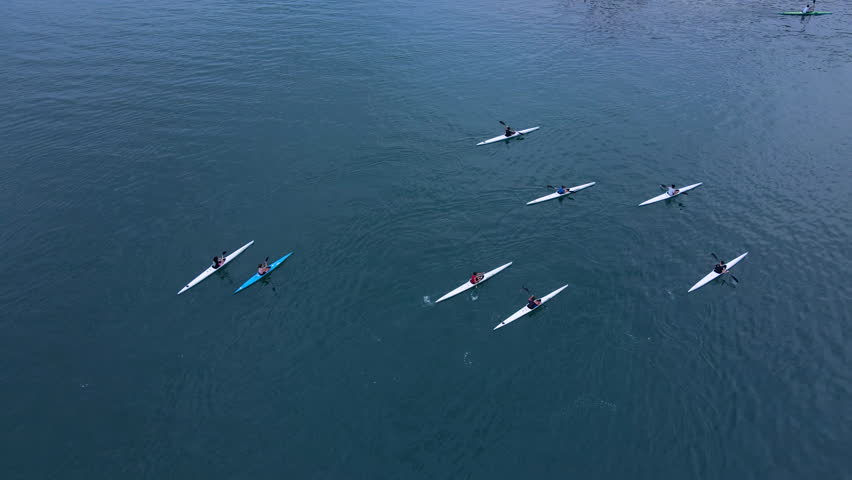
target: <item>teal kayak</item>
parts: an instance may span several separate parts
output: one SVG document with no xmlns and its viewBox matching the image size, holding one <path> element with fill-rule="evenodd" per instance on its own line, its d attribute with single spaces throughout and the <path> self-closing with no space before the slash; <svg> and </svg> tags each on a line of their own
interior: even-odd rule
<svg viewBox="0 0 852 480">
<path fill-rule="evenodd" d="M 242 285 L 238 289 L 234 291 L 234 294 L 238 293 L 252 285 L 262 278 L 266 277 L 274 270 L 286 260 L 294 252 L 290 252 L 282 257 L 271 264 L 269 264 L 269 270 L 266 274 L 262 275 L 256 273 L 250 278 Z"/>
<path fill-rule="evenodd" d="M 806 13 L 800 12 L 779 12 L 779 14 L 784 15 L 797 15 L 801 16 L 818 15 L 828 15 L 833 13 L 831 12 L 820 12 L 816 11 L 814 12 L 810 12 Z"/>
</svg>

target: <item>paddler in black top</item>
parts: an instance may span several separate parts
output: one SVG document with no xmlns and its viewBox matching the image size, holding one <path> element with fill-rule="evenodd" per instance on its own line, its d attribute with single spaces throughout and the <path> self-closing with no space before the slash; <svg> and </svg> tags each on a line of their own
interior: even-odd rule
<svg viewBox="0 0 852 480">
<path fill-rule="evenodd" d="M 541 305 L 542 301 L 541 299 L 537 299 L 534 295 L 528 298 L 528 301 L 527 308 L 531 310 Z"/>
<path fill-rule="evenodd" d="M 714 272 L 718 274 L 723 274 L 727 272 L 727 266 L 724 260 L 720 260 L 720 261 L 714 268 Z"/>
<path fill-rule="evenodd" d="M 517 132 L 513 130 L 508 126 L 506 126 L 505 132 L 505 136 L 508 137 L 509 137 L 515 134 Z"/>
<path fill-rule="evenodd" d="M 227 252 L 223 251 L 221 256 L 214 256 L 213 261 L 212 268 L 216 269 L 223 265 L 225 263 Z"/>
</svg>

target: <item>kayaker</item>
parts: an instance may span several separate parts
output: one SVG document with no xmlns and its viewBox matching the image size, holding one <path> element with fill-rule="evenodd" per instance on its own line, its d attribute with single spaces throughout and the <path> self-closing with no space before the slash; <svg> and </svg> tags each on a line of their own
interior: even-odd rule
<svg viewBox="0 0 852 480">
<path fill-rule="evenodd" d="M 562 185 L 558 188 L 557 188 L 556 192 L 561 195 L 568 193 L 570 193 L 570 188 L 568 188 L 563 185 Z"/>
<path fill-rule="evenodd" d="M 480 282 L 484 279 L 484 273 L 478 272 L 473 272 L 471 277 L 470 279 L 470 283 L 475 285 L 476 284 Z"/>
<path fill-rule="evenodd" d="M 505 136 L 508 137 L 509 137 L 517 133 L 508 126 L 506 126 L 505 132 Z"/>
<path fill-rule="evenodd" d="M 266 259 L 264 262 L 258 265 L 258 269 L 257 273 L 262 276 L 262 275 L 266 274 L 269 270 L 268 262 Z"/>
<path fill-rule="evenodd" d="M 679 193 L 679 189 L 676 189 L 674 184 L 673 184 L 667 189 L 667 193 L 669 196 L 673 196 Z"/>
<path fill-rule="evenodd" d="M 720 261 L 714 268 L 714 272 L 718 274 L 723 274 L 727 272 L 727 266 L 724 260 L 720 260 Z"/>
<path fill-rule="evenodd" d="M 225 262 L 225 258 L 228 252 L 224 251 L 223 251 L 221 256 L 217 256 L 213 257 L 213 263 L 212 268 L 216 269 L 223 265 Z"/>
<path fill-rule="evenodd" d="M 528 298 L 528 302 L 527 307 L 531 310 L 541 305 L 542 301 L 541 299 L 537 299 L 534 295 Z"/>
</svg>

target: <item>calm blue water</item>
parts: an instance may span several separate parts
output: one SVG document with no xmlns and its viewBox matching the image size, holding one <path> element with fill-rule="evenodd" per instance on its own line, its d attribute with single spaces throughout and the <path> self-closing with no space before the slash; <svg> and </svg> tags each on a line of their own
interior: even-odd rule
<svg viewBox="0 0 852 480">
<path fill-rule="evenodd" d="M 265 478 L 382 479 L 416 478 L 787 479 L 847 478 L 852 467 L 851 286 L 852 60 L 849 4 L 819 2 L 832 15 L 803 19 L 775 14 L 802 6 L 769 2 L 481 1 L 223 2 L 5 0 L 0 6 L 0 251 L 5 261 L 0 292 L 0 471 L 5 479 Z M 174 294 L 223 250 L 232 251 L 252 239 L 257 243 L 226 268 L 180 297 Z M 491 328 L 525 304 L 524 285 L 540 296 L 566 283 L 572 286 L 540 310 L 496 332 Z M 728 259 L 749 250 L 731 279 L 685 293 L 714 266 L 710 251 Z M 511 260 L 515 264 L 483 286 L 435 306 L 434 300 L 465 281 L 473 270 L 488 270 Z M 264 281 L 232 297 L 265 256 L 277 258 L 293 249 L 295 255 Z M 677 200 L 640 208 L 635 205 L 659 193 L 659 183 L 705 184 Z M 545 185 L 590 183 L 598 184 L 569 198 L 528 207 L 524 203 L 548 193 Z M 518 127 L 543 127 L 522 140 L 479 147 L 475 143 L 500 133 L 499 119 Z"/>
</svg>

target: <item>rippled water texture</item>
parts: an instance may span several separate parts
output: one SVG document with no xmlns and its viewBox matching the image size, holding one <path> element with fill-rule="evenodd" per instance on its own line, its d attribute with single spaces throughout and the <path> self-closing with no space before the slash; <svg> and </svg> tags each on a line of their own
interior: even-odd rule
<svg viewBox="0 0 852 480">
<path fill-rule="evenodd" d="M 852 185 L 850 6 L 842 2 L 819 3 L 834 15 L 802 19 L 776 15 L 801 5 L 766 2 L 550 1 L 167 2 L 5 1 L 0 5 L 0 251 L 5 262 L 0 288 L 0 468 L 4 479 L 366 478 L 829 479 L 849 476 L 852 312 Z M 181 296 L 174 295 L 218 253 L 251 241 L 257 242 L 233 263 Z M 496 332 L 493 327 L 524 304 L 527 292 L 543 295 L 566 283 L 571 286 L 544 307 Z M 729 259 L 750 251 L 731 277 L 686 294 L 713 266 L 712 252 Z M 511 261 L 515 264 L 482 286 L 436 305 L 434 301 L 470 276 Z M 232 297 L 264 257 L 277 258 L 292 250 L 296 253 L 267 279 Z M 542 129 L 514 142 L 475 147 L 477 142 L 501 133 L 499 122 Z M 639 208 L 637 204 L 660 193 L 659 183 L 705 184 L 677 199 Z M 598 182 L 572 197 L 526 207 L 552 184 L 577 185 Z"/>
</svg>

